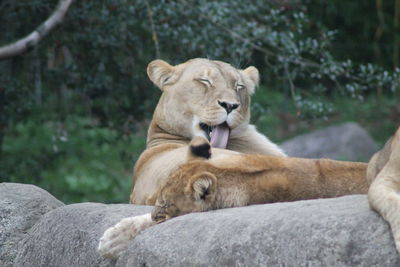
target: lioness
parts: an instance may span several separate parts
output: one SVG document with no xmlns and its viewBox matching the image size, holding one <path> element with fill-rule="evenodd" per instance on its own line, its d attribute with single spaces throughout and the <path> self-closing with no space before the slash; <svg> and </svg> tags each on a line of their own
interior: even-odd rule
<svg viewBox="0 0 400 267">
<path fill-rule="evenodd" d="M 139 204 L 154 205 L 159 190 L 164 185 L 169 174 L 185 161 L 187 145 L 193 137 L 200 136 L 210 139 L 211 144 L 214 148 L 212 160 L 233 155 L 237 152 L 281 156 L 285 156 L 284 152 L 276 145 L 263 135 L 256 131 L 254 126 L 249 124 L 250 116 L 250 98 L 259 82 L 259 71 L 254 67 L 249 67 L 243 70 L 239 70 L 224 62 L 197 58 L 175 66 L 170 66 L 167 62 L 160 60 L 153 61 L 148 65 L 147 72 L 151 81 L 163 91 L 156 108 L 148 130 L 146 150 L 142 153 L 134 168 L 134 187 L 130 199 L 131 204 Z"/>
<path fill-rule="evenodd" d="M 259 71 L 254 67 L 249 67 L 243 70 L 237 69 L 227 63 L 205 59 L 197 58 L 178 65 L 173 66 L 162 60 L 154 60 L 148 65 L 147 72 L 149 78 L 162 92 L 148 130 L 146 150 L 142 153 L 135 165 L 133 179 L 134 187 L 130 197 L 130 203 L 135 204 L 154 205 L 160 190 L 166 183 L 170 174 L 186 161 L 187 146 L 192 139 L 196 137 L 208 138 L 213 148 L 213 157 L 211 161 L 222 159 L 241 153 L 250 153 L 286 157 L 285 153 L 265 136 L 259 133 L 254 126 L 249 124 L 250 116 L 250 97 L 254 92 L 259 82 Z M 103 255 L 116 256 L 121 252 L 131 236 L 129 227 L 121 231 L 120 239 L 115 239 L 100 244 L 99 249 Z M 149 216 L 144 216 L 143 225 L 148 225 Z M 122 236 L 125 230 L 127 235 Z"/>
<path fill-rule="evenodd" d="M 367 164 L 335 161 L 287 158 L 281 149 L 255 130 L 254 126 L 249 125 L 250 110 L 249 112 L 250 97 L 259 81 L 259 75 L 256 68 L 250 67 L 244 70 L 238 70 L 223 62 L 203 59 L 195 59 L 173 67 L 160 59 L 150 63 L 147 70 L 149 77 L 163 92 L 153 117 L 148 133 L 147 146 L 135 166 L 134 177 L 135 185 L 129 202 L 136 204 L 156 205 L 153 213 L 124 219 L 119 223 L 105 232 L 99 244 L 99 252 L 105 256 L 116 257 L 124 250 L 129 240 L 141 230 L 170 218 L 190 212 L 260 203 L 265 203 L 324 197 L 331 197 L 348 194 L 366 193 L 368 186 L 366 176 Z M 212 147 L 212 158 L 210 151 L 210 143 Z M 252 153 L 260 155 L 247 155 Z"/>
</svg>

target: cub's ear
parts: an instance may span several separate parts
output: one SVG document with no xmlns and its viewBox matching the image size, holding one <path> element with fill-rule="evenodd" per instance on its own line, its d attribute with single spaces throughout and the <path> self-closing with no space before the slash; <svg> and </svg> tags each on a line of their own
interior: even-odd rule
<svg viewBox="0 0 400 267">
<path fill-rule="evenodd" d="M 208 172 L 203 172 L 191 177 L 188 186 L 185 191 L 188 193 L 193 194 L 195 200 L 200 201 L 204 201 L 209 195 L 213 194 L 216 190 L 216 177 L 212 174 Z"/>
<path fill-rule="evenodd" d="M 253 85 L 250 89 L 249 87 L 249 93 L 252 94 L 254 93 L 255 87 L 257 87 L 259 85 L 260 75 L 259 77 L 259 72 L 257 68 L 253 66 L 251 66 L 243 70 L 244 74 L 246 74 L 249 79 Z"/>
<path fill-rule="evenodd" d="M 171 82 L 171 78 L 175 76 L 175 67 L 162 60 L 157 59 L 149 63 L 149 64 L 147 68 L 147 73 L 150 80 L 158 87 L 162 90 L 163 90 L 163 86 L 164 86 L 168 83 L 166 82 Z"/>
</svg>

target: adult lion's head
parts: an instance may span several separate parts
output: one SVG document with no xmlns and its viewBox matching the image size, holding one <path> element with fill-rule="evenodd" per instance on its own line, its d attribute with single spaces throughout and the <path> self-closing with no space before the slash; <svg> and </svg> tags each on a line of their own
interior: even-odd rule
<svg viewBox="0 0 400 267">
<path fill-rule="evenodd" d="M 162 90 L 162 94 L 153 117 L 153 121 L 161 131 L 170 135 L 189 139 L 199 135 L 203 135 L 211 139 L 212 147 L 226 147 L 230 134 L 234 135 L 238 131 L 249 124 L 250 114 L 250 96 L 254 91 L 259 81 L 259 71 L 254 67 L 249 67 L 243 70 L 237 69 L 227 63 L 205 59 L 197 58 L 175 66 L 161 60 L 152 61 L 148 66 L 147 71 L 150 80 Z"/>
</svg>

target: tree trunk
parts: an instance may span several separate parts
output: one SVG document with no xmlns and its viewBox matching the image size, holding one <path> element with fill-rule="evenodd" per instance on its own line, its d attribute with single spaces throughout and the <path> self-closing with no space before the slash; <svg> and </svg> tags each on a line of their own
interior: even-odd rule
<svg viewBox="0 0 400 267">
<path fill-rule="evenodd" d="M 29 50 L 35 46 L 49 33 L 58 25 L 62 23 L 64 17 L 74 0 L 60 0 L 58 6 L 50 16 L 50 17 L 31 33 L 25 37 L 13 43 L 0 47 L 0 60 L 7 59 L 21 54 Z"/>
</svg>

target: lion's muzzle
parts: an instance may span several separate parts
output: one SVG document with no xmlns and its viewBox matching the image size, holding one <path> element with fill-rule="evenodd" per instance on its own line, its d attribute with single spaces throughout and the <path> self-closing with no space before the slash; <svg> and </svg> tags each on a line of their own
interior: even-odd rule
<svg viewBox="0 0 400 267">
<path fill-rule="evenodd" d="M 152 211 L 151 214 L 151 219 L 157 223 L 161 223 L 168 219 L 169 216 L 166 214 L 165 207 L 159 206 L 155 206 Z"/>
</svg>

